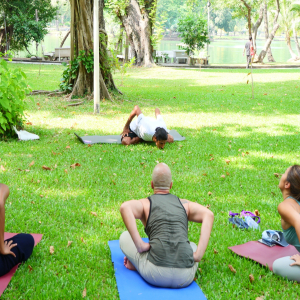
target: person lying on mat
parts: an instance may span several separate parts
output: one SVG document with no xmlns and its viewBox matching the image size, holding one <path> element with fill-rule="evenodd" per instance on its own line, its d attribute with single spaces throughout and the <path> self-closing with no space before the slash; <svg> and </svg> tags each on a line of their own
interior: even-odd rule
<svg viewBox="0 0 300 300">
<path fill-rule="evenodd" d="M 155 112 L 156 119 L 144 116 L 140 108 L 136 105 L 130 115 L 124 127 L 121 140 L 123 145 L 137 144 L 142 141 L 154 141 L 159 149 L 163 149 L 166 143 L 166 142 L 171 143 L 174 141 L 173 137 L 169 134 L 165 123 L 159 109 L 156 107 Z M 137 115 L 137 119 L 133 118 Z"/>
<path fill-rule="evenodd" d="M 287 242 L 295 247 L 300 252 L 300 179 L 300 165 L 293 165 L 287 169 L 280 179 L 279 185 L 284 201 L 278 205 L 278 211 L 281 216 L 281 223 L 284 236 Z M 284 257 L 275 260 L 273 264 L 273 269 L 274 273 L 291 280 L 300 282 L 300 255 L 296 253 L 296 255 Z"/>
<path fill-rule="evenodd" d="M 5 218 L 5 202 L 9 195 L 9 188 L 4 184 L 0 184 L 0 276 L 2 276 L 9 272 L 13 267 L 20 263 L 25 261 L 29 258 L 32 253 L 35 244 L 33 236 L 29 234 L 22 233 L 15 236 L 7 240 L 4 240 Z"/>
<path fill-rule="evenodd" d="M 153 285 L 161 287 L 176 288 L 182 288 L 191 284 L 194 279 L 198 264 L 201 260 L 204 254 L 208 244 L 213 224 L 214 216 L 212 212 L 200 204 L 183 199 L 169 193 L 172 186 L 172 180 L 170 168 L 165 163 L 158 163 L 154 169 L 152 176 L 151 186 L 154 191 L 153 195 L 145 199 L 127 201 L 121 205 L 120 210 L 123 220 L 128 230 L 122 233 L 119 241 L 120 247 L 125 256 L 124 261 L 125 267 L 130 270 L 137 270 L 144 280 Z M 202 223 L 201 233 L 198 247 L 195 243 L 188 241 L 188 221 Z M 144 242 L 141 238 L 136 226 L 136 219 L 140 219 L 145 227 L 145 231 L 149 238 L 149 243 Z"/>
</svg>

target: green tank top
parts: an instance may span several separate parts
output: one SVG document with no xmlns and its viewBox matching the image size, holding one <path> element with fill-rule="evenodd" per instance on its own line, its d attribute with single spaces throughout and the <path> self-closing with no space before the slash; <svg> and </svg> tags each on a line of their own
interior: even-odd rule
<svg viewBox="0 0 300 300">
<path fill-rule="evenodd" d="M 288 243 L 292 245 L 300 252 L 300 245 L 295 228 L 292 226 L 285 230 L 283 228 L 283 233 L 284 237 Z M 287 197 L 294 199 L 300 206 L 300 201 L 290 196 L 291 197 Z"/>
<path fill-rule="evenodd" d="M 149 242 L 151 246 L 147 259 L 155 265 L 164 267 L 181 268 L 189 268 L 194 265 L 193 252 L 188 239 L 188 220 L 186 212 L 179 198 L 171 194 L 155 194 L 147 198 L 150 200 L 150 210 L 146 226 L 145 231 L 149 238 Z"/>
</svg>

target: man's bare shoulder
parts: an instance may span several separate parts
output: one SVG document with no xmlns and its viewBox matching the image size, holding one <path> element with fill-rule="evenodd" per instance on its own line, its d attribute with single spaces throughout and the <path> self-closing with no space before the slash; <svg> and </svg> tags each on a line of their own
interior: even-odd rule
<svg viewBox="0 0 300 300">
<path fill-rule="evenodd" d="M 191 202 L 192 201 L 190 201 L 186 199 L 180 199 L 181 203 L 184 204 Z"/>
</svg>

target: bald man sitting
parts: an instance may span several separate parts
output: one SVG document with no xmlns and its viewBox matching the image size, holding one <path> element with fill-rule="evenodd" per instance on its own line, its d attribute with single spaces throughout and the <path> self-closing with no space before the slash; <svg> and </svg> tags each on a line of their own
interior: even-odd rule
<svg viewBox="0 0 300 300">
<path fill-rule="evenodd" d="M 125 267 L 129 269 L 138 271 L 145 281 L 155 286 L 173 288 L 182 288 L 191 284 L 194 279 L 198 264 L 201 260 L 204 254 L 208 244 L 211 231 L 213 224 L 214 216 L 212 212 L 200 204 L 183 199 L 169 193 L 172 186 L 172 181 L 171 172 L 168 166 L 163 163 L 159 163 L 154 169 L 152 177 L 151 186 L 154 191 L 153 195 L 145 199 L 127 201 L 122 204 L 120 210 L 123 220 L 128 230 L 122 233 L 119 241 L 121 250 L 125 254 L 124 263 Z M 202 223 L 200 238 L 198 246 L 194 243 L 188 240 L 188 221 Z M 145 231 L 149 238 L 149 244 L 143 241 L 137 229 L 136 219 L 140 219 L 145 227 Z"/>
</svg>

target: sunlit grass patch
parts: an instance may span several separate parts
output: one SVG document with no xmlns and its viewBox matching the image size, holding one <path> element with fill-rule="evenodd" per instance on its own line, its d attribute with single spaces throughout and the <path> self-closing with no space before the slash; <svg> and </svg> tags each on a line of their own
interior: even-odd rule
<svg viewBox="0 0 300 300">
<path fill-rule="evenodd" d="M 0 170 L 1 182 L 8 184 L 12 191 L 6 207 L 6 230 L 13 232 L 32 232 L 45 234 L 43 239 L 34 251 L 32 257 L 17 271 L 2 298 L 7 299 L 21 298 L 32 299 L 81 299 L 83 288 L 87 288 L 87 299 L 119 299 L 107 242 L 118 238 L 125 228 L 119 213 L 119 207 L 123 201 L 147 197 L 152 191 L 150 185 L 152 171 L 157 162 L 165 162 L 171 167 L 174 184 L 172 192 L 177 195 L 210 207 L 215 215 L 215 223 L 208 249 L 200 265 L 202 272 L 197 274 L 197 280 L 208 299 L 225 299 L 229 297 L 251 299 L 267 294 L 266 299 L 280 299 L 283 294 L 294 299 L 299 298 L 299 287 L 278 277 L 259 265 L 231 254 L 226 247 L 261 238 L 261 231 L 238 231 L 228 224 L 228 211 L 257 210 L 261 213 L 261 229 L 280 229 L 280 219 L 276 208 L 282 196 L 277 187 L 279 180 L 273 173 L 283 173 L 288 166 L 299 162 L 299 77 L 299 70 L 254 70 L 254 99 L 251 98 L 251 87 L 247 82 L 247 70 L 192 70 L 165 68 L 135 68 L 128 71 L 121 89 L 124 95 L 115 99 L 115 103 L 101 101 L 101 115 L 93 115 L 93 101 L 86 101 L 81 106 L 69 107 L 63 98 L 40 96 L 29 96 L 27 116 L 32 125 L 25 125 L 26 130 L 40 135 L 40 141 L 19 142 L 13 139 L 0 142 L 0 165 L 4 166 L 5 171 Z M 163 151 L 148 143 L 126 147 L 119 145 L 82 145 L 74 134 L 85 135 L 120 134 L 130 112 L 136 103 L 141 107 L 145 115 L 154 117 L 154 107 L 159 107 L 169 128 L 174 128 L 186 137 L 186 141 L 167 145 Z M 21 65 L 28 76 L 28 83 L 35 89 L 55 90 L 58 86 L 62 70 L 61 66 L 41 66 L 41 76 L 38 65 Z M 189 236 L 191 240 L 198 243 L 200 224 L 190 224 Z M 235 275 L 228 269 L 229 263 L 238 271 Z M 251 272 L 256 280 L 251 285 L 248 277 Z M 121 81 L 121 77 L 116 73 L 115 78 L 117 86 Z M 49 253 L 49 246 L 54 246 L 54 255 Z M 145 237 L 142 225 L 138 225 L 140 232 Z M 73 163 L 80 163 L 79 167 L 71 168 Z M 51 171 L 42 169 L 45 164 Z M 281 295 L 276 294 L 280 286 Z M 215 255 L 214 248 L 220 253 Z M 29 272 L 28 265 L 34 270 Z M 68 247 L 68 241 L 74 242 Z"/>
</svg>

